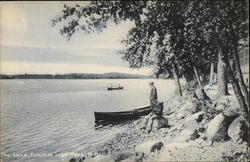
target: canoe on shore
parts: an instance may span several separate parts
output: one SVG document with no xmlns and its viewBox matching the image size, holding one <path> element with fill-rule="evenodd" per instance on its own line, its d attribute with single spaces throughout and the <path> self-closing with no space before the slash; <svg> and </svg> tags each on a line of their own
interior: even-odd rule
<svg viewBox="0 0 250 162">
<path fill-rule="evenodd" d="M 112 121 L 117 121 L 132 120 L 137 119 L 141 116 L 144 116 L 149 114 L 152 110 L 150 105 L 148 106 L 147 106 L 135 109 L 129 111 L 111 112 L 94 112 L 95 117 L 95 121 L 97 122 Z"/>
</svg>

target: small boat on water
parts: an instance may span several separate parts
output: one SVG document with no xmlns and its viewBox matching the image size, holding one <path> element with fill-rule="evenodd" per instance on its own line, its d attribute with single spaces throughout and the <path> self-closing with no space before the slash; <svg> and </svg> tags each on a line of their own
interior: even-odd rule
<svg viewBox="0 0 250 162">
<path fill-rule="evenodd" d="M 108 87 L 107 90 L 122 90 L 124 88 L 120 86 L 118 87 Z"/>
<path fill-rule="evenodd" d="M 137 119 L 141 116 L 144 116 L 149 114 L 152 110 L 151 106 L 149 105 L 144 107 L 133 109 L 129 111 L 111 112 L 94 112 L 95 120 L 97 122 L 114 121 L 119 121 L 132 120 Z"/>
<path fill-rule="evenodd" d="M 120 86 L 120 83 L 118 87 L 112 87 L 112 83 L 111 86 L 107 88 L 108 91 L 113 90 L 122 90 L 123 88 L 124 87 Z"/>
</svg>

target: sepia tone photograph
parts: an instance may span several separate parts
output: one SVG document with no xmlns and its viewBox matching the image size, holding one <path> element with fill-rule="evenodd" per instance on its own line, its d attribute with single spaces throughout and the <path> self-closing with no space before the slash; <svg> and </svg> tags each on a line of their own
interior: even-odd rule
<svg viewBox="0 0 250 162">
<path fill-rule="evenodd" d="M 0 1 L 0 113 L 0 162 L 144 162 L 159 161 L 163 162 L 174 161 L 228 161 L 246 162 L 250 160 L 249 79 L 249 0 L 213 1 L 206 0 L 202 1 L 150 1 L 146 0 L 132 1 L 92 0 L 94 1 Z"/>
</svg>

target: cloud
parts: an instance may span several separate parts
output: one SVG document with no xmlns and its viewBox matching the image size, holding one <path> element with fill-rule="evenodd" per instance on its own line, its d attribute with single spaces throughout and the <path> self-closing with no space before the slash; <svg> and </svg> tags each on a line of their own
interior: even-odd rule
<svg viewBox="0 0 250 162">
<path fill-rule="evenodd" d="M 2 61 L 1 64 L 1 74 L 22 74 L 26 73 L 33 74 L 54 74 L 75 73 L 97 73 L 114 72 L 112 71 L 125 73 L 140 74 L 147 74 L 150 72 L 149 69 L 145 68 L 138 70 L 134 69 L 130 69 L 126 67 L 114 66 L 106 66 L 98 64 L 91 64 L 71 63 L 32 63 L 28 62 Z"/>
<path fill-rule="evenodd" d="M 128 67 L 128 63 L 121 60 L 121 56 L 117 54 L 117 50 L 122 49 L 122 46 L 119 40 L 126 35 L 128 31 L 134 24 L 133 22 L 127 21 L 117 25 L 110 23 L 103 33 L 98 34 L 96 33 L 88 34 L 81 32 L 75 34 L 70 41 L 66 41 L 59 33 L 59 27 L 52 28 L 49 24 L 51 19 L 61 13 L 64 3 L 86 3 L 84 2 L 44 2 L 24 2 L 15 2 L 1 2 L 1 64 L 5 64 L 2 67 L 1 72 L 8 73 L 22 73 L 26 72 L 47 73 L 56 72 L 60 73 L 73 72 L 82 72 L 87 71 L 95 73 L 107 72 L 112 71 L 129 72 L 134 73 Z"/>
<path fill-rule="evenodd" d="M 66 41 L 66 40 L 63 36 L 59 34 L 59 27 L 60 25 L 53 28 L 49 25 L 52 18 L 61 13 L 63 6 L 64 2 L 34 2 L 3 2 L 2 21 L 1 31 L 3 31 L 3 36 L 1 36 L 2 42 L 3 45 L 18 46 L 46 47 L 79 49 L 84 48 L 107 48 L 120 49 L 121 45 L 120 40 L 125 36 L 128 31 L 134 24 L 133 22 L 127 21 L 117 25 L 113 23 L 109 23 L 107 28 L 101 34 L 95 33 L 88 34 L 80 31 L 75 34 L 70 41 Z"/>
<path fill-rule="evenodd" d="M 75 53 L 70 50 L 65 50 L 53 48 L 30 47 L 12 46 L 2 46 L 1 52 L 4 53 L 1 58 L 3 62 L 4 61 L 26 62 L 29 63 L 72 63 L 91 64 L 95 64 L 111 66 L 119 66 L 128 67 L 128 63 L 121 60 L 121 56 L 117 54 L 116 55 L 116 50 L 112 49 L 103 49 L 99 48 L 91 49 L 86 49 L 78 53 Z"/>
<path fill-rule="evenodd" d="M 19 8 L 16 4 L 17 3 L 7 2 L 1 2 L 1 41 L 6 41 L 17 42 L 21 41 L 25 34 L 27 33 L 28 29 L 27 17 L 26 16 L 22 9 Z"/>
</svg>

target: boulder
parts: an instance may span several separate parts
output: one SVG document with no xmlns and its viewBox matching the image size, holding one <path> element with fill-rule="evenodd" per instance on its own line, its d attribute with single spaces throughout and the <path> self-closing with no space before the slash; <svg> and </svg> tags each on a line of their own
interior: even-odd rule
<svg viewBox="0 0 250 162">
<path fill-rule="evenodd" d="M 233 139 L 233 141 L 237 143 L 238 142 L 242 142 L 242 140 L 245 140 L 247 136 L 246 131 L 247 133 L 247 128 L 244 120 L 243 117 L 239 117 L 235 119 L 230 125 L 228 129 L 228 133 L 229 137 Z"/>
<path fill-rule="evenodd" d="M 161 150 L 162 146 L 163 148 L 163 143 L 159 141 L 153 140 L 149 140 L 151 141 L 148 141 L 144 143 L 140 144 L 135 147 L 135 151 L 138 152 L 143 152 L 147 154 L 151 154 L 150 153 L 155 151 L 157 150 Z"/>
<path fill-rule="evenodd" d="M 216 110 L 221 111 L 225 110 L 226 106 L 224 105 L 217 105 L 215 108 Z"/>
<path fill-rule="evenodd" d="M 230 123 L 238 117 L 239 117 L 239 112 L 238 114 L 237 110 L 233 109 L 227 109 L 223 111 L 223 114 L 228 118 L 228 122 L 230 122 Z"/>
<path fill-rule="evenodd" d="M 129 158 L 130 159 L 125 159 L 121 161 L 118 162 L 142 162 L 143 161 L 141 157 L 141 159 L 137 159 Z"/>
<path fill-rule="evenodd" d="M 184 111 L 181 111 L 176 114 L 176 119 L 178 119 L 178 120 L 186 117 L 187 115 L 188 114 Z"/>
<path fill-rule="evenodd" d="M 228 100 L 227 96 L 222 96 L 216 101 L 217 103 L 217 105 L 228 105 L 229 104 L 229 100 Z"/>
<path fill-rule="evenodd" d="M 207 132 L 207 136 L 209 140 L 214 141 L 219 141 L 224 140 L 227 136 L 227 128 L 226 124 L 227 124 L 225 115 L 222 113 L 220 113 L 220 114 L 216 116 L 209 122 Z"/>
<path fill-rule="evenodd" d="M 230 110 L 225 110 L 225 111 L 219 114 L 212 119 L 208 124 L 207 135 L 209 140 L 215 141 L 219 141 L 224 140 L 228 138 L 228 131 L 229 125 L 240 115 L 236 112 L 238 111 Z"/>
<path fill-rule="evenodd" d="M 152 146 L 150 152 L 153 152 L 157 150 L 157 151 L 161 150 L 162 146 L 163 148 L 163 143 L 161 142 L 157 142 L 153 145 Z"/>
<path fill-rule="evenodd" d="M 196 120 L 191 118 L 192 119 L 187 120 L 186 123 L 186 129 L 193 130 L 199 130 L 199 126 Z"/>
<path fill-rule="evenodd" d="M 161 128 L 166 128 L 168 125 L 168 120 L 164 117 L 160 117 L 156 119 L 153 121 L 152 129 L 157 129 L 157 130 Z"/>
<path fill-rule="evenodd" d="M 135 161 L 141 161 L 144 156 L 144 152 L 137 152 L 135 153 L 136 157 L 135 155 Z"/>
<path fill-rule="evenodd" d="M 198 112 L 192 115 L 186 119 L 186 121 L 191 120 L 196 120 L 197 122 L 201 122 L 203 119 L 204 113 L 205 112 L 202 111 Z"/>
<path fill-rule="evenodd" d="M 198 131 L 200 128 L 200 127 L 197 121 L 195 120 L 199 118 L 200 114 L 203 114 L 201 113 L 197 114 L 195 114 L 191 116 L 186 119 L 185 128 L 175 140 L 179 142 L 185 142 L 191 140 L 195 140 L 199 135 L 198 136 Z"/>
<path fill-rule="evenodd" d="M 196 108 L 195 104 L 194 104 L 190 101 L 189 101 L 186 103 L 177 111 L 176 116 L 177 119 L 181 119 L 186 117 L 188 115 L 192 114 L 196 112 Z"/>
<path fill-rule="evenodd" d="M 184 129 L 180 134 L 174 141 L 182 142 L 186 142 L 191 140 L 195 140 L 198 136 L 198 131 L 195 129 Z"/>
<path fill-rule="evenodd" d="M 210 99 L 205 92 L 203 88 L 198 88 L 195 90 L 195 94 L 198 99 L 205 100 L 210 100 Z"/>
<path fill-rule="evenodd" d="M 110 155 L 105 156 L 103 155 L 98 155 L 93 158 L 89 158 L 84 160 L 84 161 L 93 162 L 115 162 L 114 158 Z"/>
<path fill-rule="evenodd" d="M 114 161 L 119 161 L 127 159 L 132 157 L 133 155 L 133 153 L 129 152 L 120 152 L 122 153 L 117 153 L 113 154 Z"/>
<path fill-rule="evenodd" d="M 215 109 L 219 111 L 221 111 L 225 110 L 225 109 L 229 103 L 229 99 L 228 101 L 227 97 L 223 96 L 224 97 L 220 97 L 216 102 L 216 104 Z"/>
<path fill-rule="evenodd" d="M 183 105 L 180 109 L 180 111 L 185 111 L 191 113 L 191 114 L 196 112 L 196 108 L 195 104 L 194 104 L 190 101 L 187 102 L 187 103 Z"/>
<path fill-rule="evenodd" d="M 143 158 L 144 154 L 143 152 L 119 152 L 114 154 L 113 153 L 113 158 L 115 162 L 120 161 L 121 161 L 129 159 L 129 161 L 133 161 L 140 160 Z"/>
</svg>

